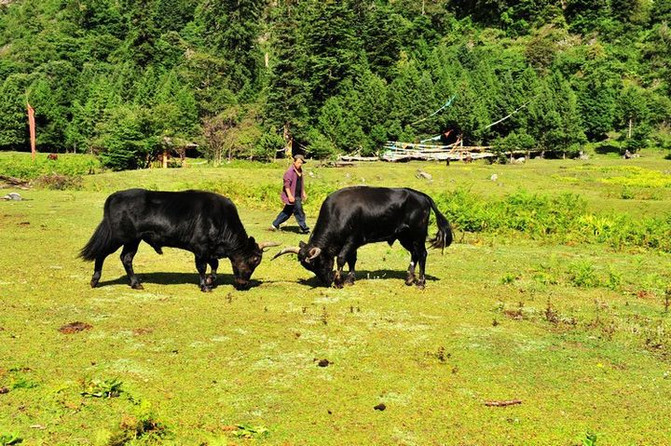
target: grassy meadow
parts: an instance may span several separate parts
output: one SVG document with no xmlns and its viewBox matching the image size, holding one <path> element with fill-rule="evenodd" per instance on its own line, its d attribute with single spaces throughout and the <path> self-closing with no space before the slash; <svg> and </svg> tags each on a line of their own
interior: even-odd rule
<svg viewBox="0 0 671 446">
<path fill-rule="evenodd" d="M 131 290 L 117 253 L 107 258 L 99 289 L 88 286 L 94 266 L 75 257 L 101 219 L 104 200 L 112 191 L 132 187 L 171 190 L 194 188 L 213 190 L 232 197 L 250 236 L 293 246 L 303 239 L 293 218 L 279 234 L 266 230 L 281 207 L 278 196 L 285 161 L 266 165 L 239 161 L 215 169 L 202 166 L 87 175 L 63 182 L 53 177 L 40 180 L 29 190 L 5 188 L 0 193 L 19 192 L 26 200 L 0 202 L 0 445 L 248 445 L 664 445 L 670 443 L 671 381 L 671 163 L 656 151 L 643 152 L 642 157 L 628 160 L 603 155 L 587 160 L 532 160 L 520 165 L 490 165 L 483 163 L 377 163 L 338 168 L 306 163 L 308 225 L 313 226 L 322 200 L 332 189 L 357 184 L 413 187 L 433 196 L 455 227 L 455 243 L 444 251 L 429 251 L 426 290 L 403 285 L 410 255 L 399 245 L 373 244 L 359 249 L 358 282 L 341 290 L 320 287 L 290 254 L 271 262 L 273 247 L 253 275 L 258 284 L 249 291 L 234 291 L 229 260 L 221 262 L 219 285 L 212 293 L 201 293 L 191 253 L 168 248 L 161 257 L 143 243 L 133 264 L 146 289 Z M 0 175 L 9 162 L 6 154 L 0 154 Z M 418 168 L 433 178 L 416 177 Z M 65 154 L 54 163 L 69 162 Z"/>
</svg>

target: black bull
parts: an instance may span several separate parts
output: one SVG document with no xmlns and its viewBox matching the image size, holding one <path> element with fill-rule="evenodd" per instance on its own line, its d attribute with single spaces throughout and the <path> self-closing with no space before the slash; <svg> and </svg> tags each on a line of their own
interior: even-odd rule
<svg viewBox="0 0 671 446">
<path fill-rule="evenodd" d="M 428 195 L 409 188 L 389 188 L 360 186 L 341 189 L 328 196 L 321 207 L 317 222 L 307 244 L 301 242 L 299 247 L 285 248 L 273 258 L 289 253 L 295 253 L 303 266 L 316 274 L 321 281 L 329 287 L 332 283 L 337 287 L 342 287 L 344 282 L 352 283 L 355 278 L 355 265 L 357 258 L 357 249 L 364 244 L 387 241 L 391 246 L 396 239 L 412 254 L 406 280 L 407 285 L 415 284 L 422 289 L 425 284 L 425 267 L 427 252 L 425 245 L 431 209 L 435 212 L 438 231 L 435 238 L 430 241 L 433 248 L 444 248 L 451 244 L 453 236 L 449 223 L 437 208 L 433 200 Z M 342 272 L 345 262 L 349 268 L 349 275 L 343 279 Z M 334 257 L 338 258 L 335 274 L 333 270 Z M 419 265 L 419 277 L 415 276 L 415 265 Z"/>
<path fill-rule="evenodd" d="M 162 254 L 162 247 L 180 248 L 194 253 L 196 268 L 200 276 L 201 291 L 210 291 L 213 287 L 220 258 L 230 258 L 235 279 L 233 284 L 237 290 L 249 288 L 251 274 L 261 262 L 264 247 L 277 245 L 273 243 L 256 243 L 253 237 L 248 237 L 234 204 L 227 198 L 214 193 L 199 191 L 165 192 L 131 189 L 114 193 L 107 198 L 104 207 L 104 217 L 89 241 L 80 253 L 80 257 L 89 261 L 95 261 L 94 272 L 91 281 L 91 287 L 98 286 L 105 258 L 123 246 L 120 257 L 133 289 L 143 289 L 141 284 L 134 272 L 132 262 L 141 241 L 148 243 L 157 253 Z M 211 266 L 211 274 L 206 276 L 207 264 Z"/>
</svg>

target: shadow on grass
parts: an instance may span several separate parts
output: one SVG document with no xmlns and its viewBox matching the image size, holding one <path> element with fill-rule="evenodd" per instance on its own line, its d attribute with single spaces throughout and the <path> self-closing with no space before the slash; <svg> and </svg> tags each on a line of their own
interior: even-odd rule
<svg viewBox="0 0 671 446">
<path fill-rule="evenodd" d="M 407 271 L 383 269 L 385 270 L 357 270 L 356 275 L 355 284 L 361 281 L 373 279 L 382 280 L 398 280 L 405 281 L 407 275 Z M 324 287 L 323 283 L 315 276 L 313 276 L 308 279 L 299 279 L 298 282 L 301 285 L 308 286 L 312 288 Z M 428 274 L 425 274 L 426 281 L 437 281 L 441 279 Z M 347 270 L 345 269 L 343 274 L 347 275 Z"/>
<path fill-rule="evenodd" d="M 194 284 L 195 287 L 199 287 L 199 277 L 197 273 L 170 273 L 158 272 L 156 273 L 136 274 L 142 284 L 175 285 L 190 284 Z M 234 274 L 225 274 L 217 273 L 217 281 L 214 288 L 225 286 L 229 286 L 233 289 L 234 278 Z M 129 285 L 129 279 L 125 276 L 120 276 L 119 278 L 105 281 L 100 281 L 97 287 L 101 287 L 109 285 Z M 249 288 L 253 288 L 258 286 L 262 283 L 257 280 L 251 279 Z"/>
<path fill-rule="evenodd" d="M 299 226 L 295 225 L 297 226 L 282 226 L 280 230 L 280 232 L 294 233 L 297 234 L 304 235 L 305 237 L 309 237 L 309 233 L 305 234 L 302 233 L 302 231 Z"/>
<path fill-rule="evenodd" d="M 407 275 L 407 271 L 403 270 L 392 270 L 384 269 L 382 270 L 357 270 L 356 273 L 357 280 L 370 279 L 396 279 L 405 280 Z M 425 272 L 425 277 L 426 281 L 436 281 L 440 280 L 440 279 Z M 417 277 L 417 270 L 416 275 Z"/>
</svg>

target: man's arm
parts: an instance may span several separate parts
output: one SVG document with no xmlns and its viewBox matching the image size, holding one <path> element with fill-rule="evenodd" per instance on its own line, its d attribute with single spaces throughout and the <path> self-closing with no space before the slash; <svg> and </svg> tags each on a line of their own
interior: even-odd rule
<svg viewBox="0 0 671 446">
<path fill-rule="evenodd" d="M 290 172 L 287 172 L 284 177 L 284 190 L 287 196 L 290 203 L 294 203 L 295 202 L 295 198 L 292 191 L 291 190 L 292 183 L 292 179 L 290 175 Z"/>
</svg>

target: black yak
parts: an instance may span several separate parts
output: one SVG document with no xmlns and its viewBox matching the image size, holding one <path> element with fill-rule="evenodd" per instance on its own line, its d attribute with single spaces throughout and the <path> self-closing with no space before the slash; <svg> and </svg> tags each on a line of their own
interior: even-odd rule
<svg viewBox="0 0 671 446">
<path fill-rule="evenodd" d="M 216 279 L 219 258 L 230 258 L 235 279 L 233 284 L 237 290 L 249 288 L 251 275 L 262 259 L 264 247 L 278 245 L 273 243 L 256 243 L 253 237 L 248 237 L 235 206 L 230 199 L 214 193 L 191 190 L 179 192 L 165 192 L 140 189 L 131 189 L 114 193 L 107 198 L 104 207 L 104 218 L 89 241 L 80 253 L 80 257 L 89 261 L 95 261 L 94 271 L 90 284 L 95 288 L 100 280 L 104 259 L 122 246 L 121 260 L 130 281 L 130 286 L 135 289 L 143 289 L 141 284 L 134 272 L 132 262 L 141 241 L 148 243 L 157 253 L 162 254 L 162 247 L 180 248 L 194 253 L 196 268 L 200 276 L 200 287 L 202 291 L 211 291 Z M 211 275 L 205 275 L 208 263 L 211 268 Z"/>
<path fill-rule="evenodd" d="M 425 245 L 428 229 L 430 211 L 434 210 L 438 227 L 438 234 L 431 241 L 431 246 L 443 248 L 450 245 L 453 237 L 449 223 L 437 208 L 432 198 L 421 192 L 407 188 L 391 188 L 358 186 L 341 189 L 329 195 L 322 204 L 316 224 L 308 243 L 301 242 L 299 247 L 285 248 L 273 258 L 289 253 L 295 253 L 303 266 L 314 273 L 327 286 L 333 284 L 339 288 L 346 282 L 352 283 L 355 278 L 355 266 L 358 248 L 369 243 L 386 242 L 392 245 L 396 239 L 411 253 L 411 261 L 407 272 L 406 285 L 415 284 L 422 289 L 425 284 L 425 267 L 427 252 Z M 345 262 L 349 268 L 349 275 L 343 279 L 342 272 Z M 419 264 L 419 277 L 415 276 L 415 266 Z M 333 271 L 334 258 L 338 259 L 336 271 Z"/>
</svg>

